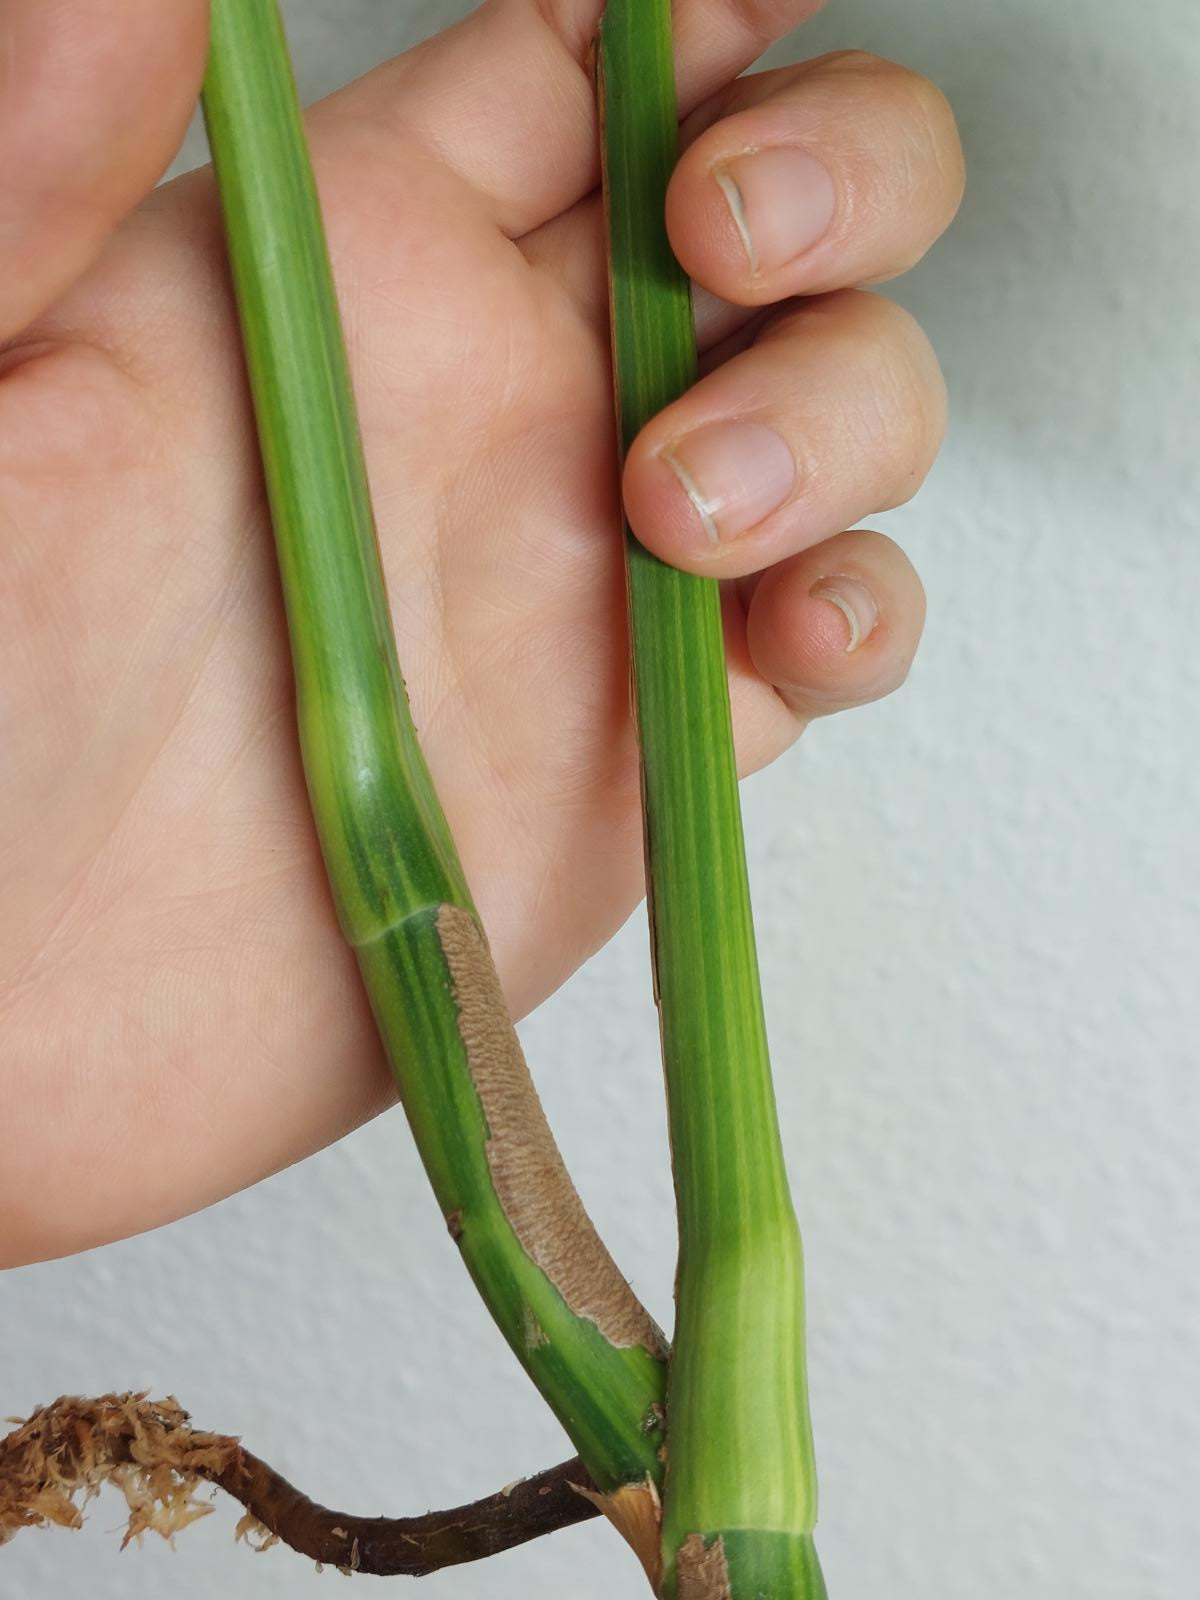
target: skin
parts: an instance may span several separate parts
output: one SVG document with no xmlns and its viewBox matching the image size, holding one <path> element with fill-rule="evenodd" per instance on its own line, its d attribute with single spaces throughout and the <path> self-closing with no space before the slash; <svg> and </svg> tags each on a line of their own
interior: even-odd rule
<svg viewBox="0 0 1200 1600">
<path fill-rule="evenodd" d="M 339 942 L 306 805 L 292 726 L 289 663 L 211 178 L 206 172 L 147 193 L 176 150 L 204 69 L 204 6 L 196 0 L 7 0 L 0 46 L 0 788 L 0 1092 L 6 1136 L 0 1175 L 0 1265 L 68 1253 L 160 1224 L 214 1201 L 333 1140 L 390 1102 L 391 1088 L 351 959 Z M 417 722 L 517 1017 L 540 1002 L 619 926 L 643 892 L 636 755 L 630 726 L 592 94 L 585 65 L 599 0 L 490 0 L 466 21 L 313 108 L 309 125 L 356 382 L 399 644 Z M 773 761 L 813 717 L 883 696 L 904 681 L 923 624 L 923 591 L 902 551 L 877 533 L 843 531 L 914 493 L 944 430 L 944 391 L 930 347 L 906 313 L 861 290 L 916 262 L 954 215 L 963 175 L 953 120 L 940 93 L 908 72 L 856 52 L 737 83 L 765 47 L 816 9 L 804 0 L 678 0 L 677 25 L 685 148 L 667 202 L 672 244 L 696 282 L 706 375 L 643 434 L 627 463 L 623 495 L 636 533 L 665 560 L 724 579 L 738 757 L 745 772 Z M 795 484 L 783 506 L 716 548 L 664 456 L 693 428 L 733 416 L 772 426 L 796 456 Z M 779 267 L 752 262 L 713 168 L 778 143 L 808 149 L 830 170 L 835 201 L 825 236 Z M 840 577 L 868 592 L 875 619 L 852 652 L 846 613 L 818 592 Z"/>
</svg>

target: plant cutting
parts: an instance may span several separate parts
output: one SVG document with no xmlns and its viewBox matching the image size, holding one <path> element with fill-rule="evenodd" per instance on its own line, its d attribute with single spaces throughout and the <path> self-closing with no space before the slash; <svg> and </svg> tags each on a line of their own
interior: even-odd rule
<svg viewBox="0 0 1200 1600">
<path fill-rule="evenodd" d="M 357 959 L 415 1137 L 452 1237 L 501 1330 L 570 1435 L 602 1496 L 636 1497 L 659 1470 L 665 1373 L 663 1340 L 598 1239 L 559 1158 L 516 1040 L 467 884 L 419 748 L 397 663 L 334 291 L 285 41 L 274 0 L 215 0 L 204 107 L 222 205 L 275 533 L 295 671 L 298 727 L 310 798 L 344 934 Z"/>
<path fill-rule="evenodd" d="M 215 0 L 204 99 L 290 637 L 300 742 L 311 807 L 338 913 L 446 1225 L 499 1328 L 580 1453 L 574 1461 L 469 1509 L 388 1523 L 322 1511 L 227 1436 L 197 1432 L 177 1404 L 126 1393 L 44 1407 L 0 1445 L 0 1536 L 41 1521 L 76 1521 L 76 1495 L 116 1481 L 131 1504 L 131 1531 L 175 1531 L 196 1515 L 195 1484 L 220 1483 L 247 1506 L 244 1528 L 354 1571 L 418 1572 L 485 1554 L 602 1510 L 637 1550 L 654 1591 L 668 1598 L 824 1594 L 812 1542 L 815 1496 L 804 1362 L 802 1260 L 774 1108 L 738 804 L 718 584 L 665 567 L 625 530 L 635 708 L 641 748 L 651 926 L 680 1224 L 678 1312 L 672 1351 L 595 1233 L 559 1157 L 516 1040 L 473 897 L 420 747 L 397 660 L 328 255 L 282 28 L 274 0 Z M 595 51 L 611 282 L 613 369 L 621 457 L 652 418 L 693 384 L 697 369 L 689 286 L 668 245 L 662 208 L 678 144 L 670 5 L 611 0 Z"/>
</svg>

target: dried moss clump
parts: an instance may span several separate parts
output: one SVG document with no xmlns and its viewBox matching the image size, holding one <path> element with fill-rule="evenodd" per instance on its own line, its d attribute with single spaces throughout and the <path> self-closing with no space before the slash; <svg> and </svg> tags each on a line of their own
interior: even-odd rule
<svg viewBox="0 0 1200 1600">
<path fill-rule="evenodd" d="M 151 1530 L 168 1539 L 213 1508 L 196 1497 L 203 1482 L 226 1491 L 246 1509 L 235 1534 L 260 1551 L 280 1542 L 317 1563 L 348 1573 L 418 1576 L 486 1557 L 597 1515 L 595 1490 L 580 1459 L 572 1459 L 471 1504 L 417 1516 L 396 1518 L 351 1516 L 314 1503 L 234 1437 L 193 1429 L 188 1414 L 173 1397 L 150 1402 L 144 1393 L 109 1394 L 95 1399 L 64 1396 L 33 1414 L 0 1442 L 0 1546 L 23 1528 L 53 1526 L 77 1529 L 83 1524 L 81 1509 L 108 1482 L 121 1489 L 130 1512 L 122 1547 Z"/>
<path fill-rule="evenodd" d="M 52 1525 L 75 1529 L 82 1525 L 82 1508 L 109 1482 L 124 1494 L 130 1515 L 121 1547 L 151 1531 L 168 1539 L 213 1509 L 209 1501 L 196 1499 L 201 1484 L 224 1475 L 239 1457 L 238 1439 L 191 1429 L 188 1414 L 173 1397 L 151 1402 L 144 1393 L 110 1394 L 90 1399 L 64 1396 L 37 1411 L 0 1442 L 0 1545 L 23 1528 Z M 251 1532 L 259 1524 L 250 1516 L 239 1532 Z"/>
</svg>

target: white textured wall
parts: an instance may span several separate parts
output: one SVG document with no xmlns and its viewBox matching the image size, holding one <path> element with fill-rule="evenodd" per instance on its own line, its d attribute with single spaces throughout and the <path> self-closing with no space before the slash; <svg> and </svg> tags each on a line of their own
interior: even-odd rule
<svg viewBox="0 0 1200 1600">
<path fill-rule="evenodd" d="M 815 729 L 799 751 L 747 790 L 749 836 L 786 1137 L 809 1247 L 813 1392 L 823 1481 L 822 1546 L 834 1600 L 1187 1600 L 1194 1595 L 1200 1475 L 1200 1091 L 1196 1072 L 1200 769 L 1196 742 L 1200 332 L 1196 163 L 1200 142 L 1200 38 L 1192 0 L 997 0 L 836 0 L 793 48 L 871 47 L 934 75 L 958 106 L 971 164 L 970 198 L 953 234 L 901 290 L 942 351 L 956 415 L 944 462 L 915 506 L 881 521 L 912 549 L 931 591 L 930 626 L 918 669 L 900 699 Z M 0 1414 L 70 1391 L 135 1385 L 176 1391 L 204 1424 L 235 1430 L 312 1493 L 355 1511 L 411 1510 L 481 1492 L 557 1456 L 563 1441 L 475 1303 L 396 1113 L 326 1154 L 212 1211 L 149 1237 L 0 1280 Z M 614 1251 L 660 1316 L 668 1317 L 673 1241 L 641 918 L 523 1030 L 569 1160 Z M 228 1506 L 168 1549 L 117 1554 L 118 1504 L 100 1501 L 83 1536 L 25 1535 L 0 1555 L 3 1600 L 292 1597 L 342 1589 L 287 1553 L 235 1550 Z M 305 93 L 316 95 L 465 8 L 462 0 L 292 0 Z M 480 1567 L 425 1581 L 428 1598 L 638 1595 L 634 1565 L 596 1524 Z"/>
</svg>

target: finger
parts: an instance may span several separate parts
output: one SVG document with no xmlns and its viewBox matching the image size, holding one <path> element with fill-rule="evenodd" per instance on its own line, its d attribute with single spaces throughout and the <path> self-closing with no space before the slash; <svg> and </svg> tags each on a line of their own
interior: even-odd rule
<svg viewBox="0 0 1200 1600">
<path fill-rule="evenodd" d="M 874 701 L 898 689 L 908 675 L 924 624 L 925 600 L 922 583 L 902 549 L 878 532 L 851 531 L 833 537 L 770 570 L 756 583 L 746 614 L 746 644 L 754 668 L 800 721 Z"/>
<path fill-rule="evenodd" d="M 633 443 L 625 467 L 624 498 L 632 529 L 647 547 L 672 566 L 729 579 L 764 570 L 865 517 L 910 499 L 933 463 L 945 429 L 945 388 L 932 348 L 909 313 L 878 295 L 847 291 L 796 306 L 766 325 L 751 348 L 729 360 L 655 418 Z"/>
<path fill-rule="evenodd" d="M 952 111 L 940 91 L 915 73 L 859 51 L 826 57 L 736 84 L 726 103 L 729 110 L 691 142 L 678 164 L 667 197 L 667 220 L 672 244 L 684 267 L 715 296 L 744 305 L 766 305 L 789 297 L 884 281 L 912 267 L 950 223 L 962 197 L 964 161 Z"/>
<path fill-rule="evenodd" d="M 204 66 L 208 6 L 201 0 L 179 0 L 167 7 L 158 0 L 54 0 L 5 0 L 0 28 L 0 165 L 4 178 L 0 199 L 0 340 L 14 336 L 53 301 L 92 261 L 117 222 L 157 180 L 177 150 L 195 103 Z"/>
<path fill-rule="evenodd" d="M 476 193 L 496 223 L 513 238 L 528 232 L 576 202 L 598 183 L 598 147 L 594 85 L 589 56 L 604 0 L 489 0 L 463 22 L 383 66 L 326 103 L 321 116 L 352 121 L 358 134 L 369 134 L 384 171 L 403 183 L 405 140 L 435 155 Z M 681 115 L 751 64 L 767 46 L 821 7 L 823 0 L 677 0 L 674 16 Z"/>
</svg>

